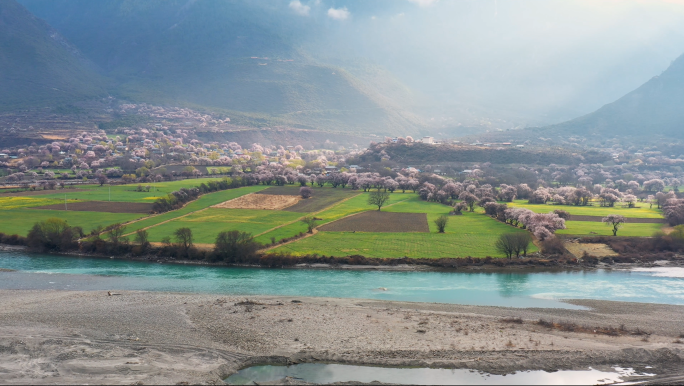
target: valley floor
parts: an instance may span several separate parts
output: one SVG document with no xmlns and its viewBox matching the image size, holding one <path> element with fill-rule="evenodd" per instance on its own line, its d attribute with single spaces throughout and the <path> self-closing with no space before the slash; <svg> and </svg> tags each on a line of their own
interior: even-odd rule
<svg viewBox="0 0 684 386">
<path fill-rule="evenodd" d="M 681 371 L 684 354 L 684 344 L 676 343 L 683 332 L 684 306 L 584 300 L 570 301 L 589 310 L 527 309 L 327 298 L 300 298 L 261 296 L 243 297 L 123 291 L 110 296 L 105 292 L 3 290 L 0 294 L 0 383 L 24 384 L 79 383 L 130 384 L 138 381 L 146 384 L 199 383 L 217 383 L 240 368 L 251 364 L 323 361 L 340 363 L 467 368 L 496 373 L 531 370 L 583 369 L 618 365 L 665 376 Z M 587 326 L 586 332 L 566 332 L 537 325 L 538 319 Z M 623 325 L 625 330 L 617 336 L 601 335 L 592 330 Z M 504 322 L 503 318 L 523 318 L 523 323 Z M 638 329 L 651 335 L 633 335 Z"/>
</svg>

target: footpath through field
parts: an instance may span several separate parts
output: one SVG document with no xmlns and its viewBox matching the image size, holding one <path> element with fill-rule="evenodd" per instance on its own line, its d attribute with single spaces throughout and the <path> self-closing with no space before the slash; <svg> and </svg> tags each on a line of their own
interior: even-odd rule
<svg viewBox="0 0 684 386">
<path fill-rule="evenodd" d="M 268 186 L 250 186 L 240 188 L 227 190 L 205 194 L 201 196 L 196 200 L 189 203 L 180 209 L 156 215 L 151 216 L 125 224 L 129 232 L 124 236 L 129 236 L 140 230 L 146 230 L 205 210 L 212 206 L 247 194 L 252 193 L 268 188 Z"/>
<path fill-rule="evenodd" d="M 267 252 L 273 249 L 287 245 L 291 243 L 297 242 L 309 237 L 313 236 L 318 233 L 318 229 L 313 229 L 313 233 L 306 233 L 303 237 L 291 240 L 287 242 L 279 244 L 273 245 L 267 248 L 261 250 L 261 252 Z M 309 215 L 316 215 L 326 211 L 331 210 L 349 200 L 357 197 L 363 194 L 363 192 L 359 192 L 358 194 L 354 195 L 336 203 L 326 208 L 314 213 Z M 355 211 L 344 216 L 339 218 L 335 218 L 325 222 L 323 225 L 330 223 L 334 221 L 338 221 L 348 217 L 352 216 L 364 211 L 362 210 L 360 211 Z M 301 218 L 283 225 L 274 228 L 268 231 L 258 235 L 255 238 L 262 235 L 283 227 L 294 224 L 306 216 L 302 216 Z M 410 199 L 410 197 L 403 200 L 393 203 L 389 205 L 385 206 L 385 208 L 401 203 Z M 367 209 L 365 211 L 369 211 L 374 209 Z"/>
</svg>

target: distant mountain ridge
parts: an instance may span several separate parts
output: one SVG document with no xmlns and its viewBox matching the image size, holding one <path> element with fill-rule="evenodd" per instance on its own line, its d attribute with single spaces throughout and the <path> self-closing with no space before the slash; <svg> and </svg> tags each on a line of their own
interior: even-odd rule
<svg viewBox="0 0 684 386">
<path fill-rule="evenodd" d="M 684 54 L 674 61 L 660 76 L 656 76 L 638 88 L 612 103 L 606 105 L 594 112 L 570 121 L 542 129 L 547 131 L 564 132 L 568 134 L 590 134 L 600 132 L 605 136 L 652 136 L 656 135 L 671 136 L 678 138 L 684 138 Z"/>
<path fill-rule="evenodd" d="M 2 0 L 0 6 L 0 107 L 7 109 L 35 106 L 44 104 L 53 106 L 87 98 L 106 95 L 104 78 L 98 74 L 78 49 L 71 44 L 45 22 L 35 17 L 22 6 L 13 0 Z"/>
<path fill-rule="evenodd" d="M 238 123 L 257 126 L 280 125 L 314 129 L 348 132 L 409 134 L 423 129 L 423 122 L 411 112 L 411 92 L 385 72 L 363 65 L 357 67 L 353 73 L 337 66 L 321 62 L 302 50 L 296 43 L 303 35 L 316 33 L 316 25 L 282 10 L 288 3 L 252 2 L 241 0 L 207 1 L 167 0 L 115 0 L 101 1 L 79 0 L 21 0 L 23 4 L 37 16 L 45 19 L 69 40 L 111 80 L 110 93 L 122 99 L 140 102 L 210 108 L 227 114 Z"/>
</svg>

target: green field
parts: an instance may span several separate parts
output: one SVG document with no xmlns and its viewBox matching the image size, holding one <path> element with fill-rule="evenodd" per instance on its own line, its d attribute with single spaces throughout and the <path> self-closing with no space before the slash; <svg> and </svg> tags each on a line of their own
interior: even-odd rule
<svg viewBox="0 0 684 386">
<path fill-rule="evenodd" d="M 196 211 L 208 208 L 213 205 L 236 198 L 240 196 L 259 191 L 268 187 L 259 185 L 260 186 L 252 186 L 210 193 L 203 195 L 198 199 L 188 204 L 179 210 L 173 211 L 150 217 L 127 226 L 126 232 L 134 232 L 139 229 L 151 227 L 162 222 L 172 220 L 178 217 L 183 216 Z M 155 228 L 149 228 L 151 232 Z M 170 233 L 168 236 L 172 236 Z"/>
<path fill-rule="evenodd" d="M 601 207 L 595 202 L 596 206 L 553 205 L 547 204 L 530 204 L 525 200 L 515 200 L 514 202 L 506 203 L 509 207 L 518 207 L 530 209 L 536 213 L 547 213 L 557 209 L 568 211 L 571 215 L 594 216 L 605 216 L 611 214 L 617 214 L 633 218 L 663 218 L 662 211 L 655 208 L 649 208 L 649 205 L 644 203 L 638 203 L 636 208 L 628 208 L 620 206 L 610 207 Z"/>
<path fill-rule="evenodd" d="M 601 222 L 575 221 L 566 221 L 566 229 L 555 232 L 560 235 L 607 235 L 612 236 L 612 227 Z M 653 224 L 649 223 L 645 224 L 639 223 L 627 223 L 617 232 L 617 236 L 643 237 L 649 237 L 662 228 L 666 224 Z"/>
<path fill-rule="evenodd" d="M 69 211 L 43 210 L 22 208 L 20 209 L 0 210 L 0 232 L 7 234 L 15 234 L 26 236 L 35 223 L 41 221 L 54 217 L 66 220 L 71 226 L 81 226 L 86 233 L 98 226 L 106 227 L 108 225 L 134 220 L 146 216 L 141 214 L 119 213 L 111 213 L 80 211 Z"/>
<path fill-rule="evenodd" d="M 461 216 L 452 216 L 444 234 L 437 233 L 432 222 L 432 215 L 428 214 L 431 233 L 404 233 L 320 232 L 313 236 L 276 248 L 274 252 L 283 252 L 299 255 L 316 253 L 320 255 L 335 256 L 344 256 L 352 254 L 359 254 L 368 257 L 406 257 L 423 258 L 460 257 L 470 256 L 474 257 L 499 256 L 494 247 L 494 243 L 500 234 L 511 232 L 524 232 L 501 223 L 484 215 L 475 213 L 468 213 Z M 534 246 L 530 252 L 535 251 Z"/>
<path fill-rule="evenodd" d="M 271 239 L 280 240 L 306 231 L 306 226 L 299 221 L 302 217 L 314 215 L 321 225 L 355 214 L 377 209 L 367 203 L 368 193 L 338 188 L 314 188 L 314 195 L 318 200 L 305 200 L 293 207 L 280 210 L 228 209 L 210 208 L 214 205 L 254 192 L 289 194 L 297 194 L 299 186 L 272 187 L 260 185 L 228 190 L 206 194 L 178 210 L 157 215 L 125 214 L 28 209 L 27 207 L 63 203 L 65 191 L 68 199 L 107 201 L 110 186 L 91 186 L 84 187 L 82 192 L 60 190 L 52 194 L 23 197 L 0 197 L 0 232 L 25 235 L 35 222 L 52 217 L 62 218 L 74 226 L 81 226 L 87 232 L 96 227 L 137 220 L 127 225 L 126 231 L 129 235 L 142 228 L 147 229 L 152 242 L 159 242 L 166 237 L 173 239 L 173 233 L 177 228 L 188 227 L 193 231 L 194 243 L 211 245 L 220 231 L 238 230 L 252 233 L 260 243 L 269 244 Z M 413 232 L 391 233 L 320 231 L 316 234 L 275 248 L 270 251 L 301 255 L 314 254 L 332 256 L 363 255 L 367 257 L 405 257 L 420 258 L 501 256 L 493 246 L 500 234 L 527 231 L 509 226 L 484 215 L 480 207 L 474 213 L 466 212 L 460 216 L 451 216 L 444 234 L 438 234 L 434 219 L 451 211 L 451 207 L 437 203 L 422 201 L 417 194 L 395 192 L 382 211 L 402 213 L 426 213 L 430 233 Z M 628 217 L 661 218 L 660 210 L 644 208 L 613 208 L 546 205 L 532 205 L 520 200 L 508 205 L 528 208 L 540 213 L 563 209 L 577 215 L 603 216 L 610 213 L 619 213 Z M 125 202 L 147 202 L 182 187 L 193 187 L 208 179 L 188 180 L 149 184 L 159 190 L 155 192 L 136 192 L 137 184 L 112 187 L 112 201 Z M 600 222 L 566 221 L 567 229 L 557 232 L 563 235 L 611 235 L 610 227 Z M 650 236 L 664 224 L 638 224 L 628 223 L 618 232 L 618 236 Z"/>
<path fill-rule="evenodd" d="M 240 196 L 267 188 L 266 186 L 251 186 L 206 194 L 178 210 L 154 216 L 128 213 L 118 213 L 32 209 L 25 207 L 16 207 L 23 202 L 31 202 L 31 206 L 37 206 L 48 205 L 52 203 L 64 203 L 64 197 L 61 192 L 61 199 L 55 198 L 48 198 L 53 195 L 44 195 L 25 197 L 0 197 L 0 232 L 11 234 L 26 235 L 35 222 L 42 221 L 50 217 L 54 217 L 66 220 L 73 226 L 80 226 L 87 232 L 96 227 L 142 219 L 127 226 L 126 231 L 128 233 L 166 221 Z M 169 182 L 164 188 L 176 190 L 183 186 L 192 187 L 188 184 L 197 180 Z M 89 191 L 83 192 L 73 192 L 73 194 L 80 193 L 92 193 Z M 116 186 L 121 189 L 126 186 Z M 96 190 L 102 188 L 90 188 Z"/>
<path fill-rule="evenodd" d="M 57 204 L 61 204 L 65 203 L 64 198 L 60 199 L 54 198 L 46 198 L 43 196 L 32 196 L 28 197 L 22 196 L 17 196 L 13 197 L 0 197 L 0 210 L 6 210 L 30 207 L 34 207 L 50 205 Z M 72 202 L 75 200 L 67 200 L 67 202 Z"/>
<path fill-rule="evenodd" d="M 145 202 L 150 203 L 157 199 L 181 188 L 190 188 L 198 186 L 202 183 L 218 179 L 212 178 L 202 178 L 198 179 L 192 179 L 154 183 L 147 183 L 109 186 L 89 185 L 79 186 L 77 191 L 70 189 L 63 189 L 57 190 L 52 194 L 39 195 L 42 198 L 64 199 L 66 193 L 67 199 L 73 199 L 95 201 L 110 201 L 110 189 L 111 191 L 111 201 L 122 202 Z M 152 187 L 149 192 L 141 192 L 135 191 L 139 185 Z"/>
<path fill-rule="evenodd" d="M 295 212 L 242 209 L 228 209 L 210 208 L 149 229 L 150 241 L 159 242 L 163 238 L 169 236 L 173 239 L 173 234 L 176 229 L 186 227 L 192 229 L 195 243 L 213 244 L 219 232 L 237 230 L 247 232 L 256 235 L 273 228 L 277 224 L 282 224 L 299 219 L 303 215 Z"/>
<path fill-rule="evenodd" d="M 430 233 L 409 233 L 319 232 L 315 235 L 277 248 L 272 251 L 298 255 L 315 254 L 331 256 L 344 256 L 352 254 L 359 254 L 368 257 L 411 257 L 418 258 L 461 257 L 470 256 L 475 257 L 500 256 L 493 247 L 497 237 L 504 233 L 525 231 L 508 226 L 478 212 L 465 214 L 461 216 L 451 216 L 445 234 L 438 234 L 433 220 L 443 214 L 448 214 L 451 208 L 440 204 L 422 201 L 415 193 L 393 193 L 390 205 L 382 211 L 396 212 L 427 213 Z M 373 209 L 366 202 L 368 194 L 362 194 L 315 216 L 322 218 L 321 224 L 329 222 L 359 212 Z M 294 233 L 297 229 L 304 229 L 290 226 L 290 230 Z"/>
</svg>

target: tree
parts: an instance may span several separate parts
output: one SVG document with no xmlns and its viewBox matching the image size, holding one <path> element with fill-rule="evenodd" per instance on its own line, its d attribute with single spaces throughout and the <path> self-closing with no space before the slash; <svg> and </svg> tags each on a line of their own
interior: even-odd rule
<svg viewBox="0 0 684 386">
<path fill-rule="evenodd" d="M 176 229 L 174 233 L 175 238 L 179 248 L 183 249 L 186 253 L 193 245 L 193 237 L 191 229 L 186 227 Z"/>
<path fill-rule="evenodd" d="M 565 210 L 557 209 L 552 212 L 557 215 L 559 215 L 557 216 L 565 220 L 569 220 L 571 218 L 571 214 Z"/>
<path fill-rule="evenodd" d="M 307 225 L 307 229 L 308 233 L 312 233 L 317 223 L 318 219 L 314 217 L 310 216 L 309 216 L 302 218 L 301 222 Z"/>
<path fill-rule="evenodd" d="M 521 233 L 512 233 L 502 234 L 496 242 L 495 247 L 498 251 L 510 259 L 514 254 L 517 258 L 521 255 L 526 256 L 530 244 L 532 240 L 529 233 L 519 232 Z"/>
<path fill-rule="evenodd" d="M 456 215 L 462 215 L 462 211 L 466 209 L 467 209 L 467 204 L 464 202 L 460 202 L 455 205 L 454 204 L 454 209 L 452 213 Z"/>
<path fill-rule="evenodd" d="M 148 233 L 145 229 L 140 229 L 136 231 L 135 242 L 141 246 L 142 250 L 146 250 L 149 246 L 150 244 L 149 240 Z"/>
<path fill-rule="evenodd" d="M 434 222 L 438 228 L 438 233 L 444 233 L 445 231 L 446 226 L 448 222 L 449 218 L 447 215 L 443 215 L 433 221 Z"/>
<path fill-rule="evenodd" d="M 602 219 L 602 222 L 613 227 L 612 232 L 615 237 L 618 231 L 620 227 L 621 228 L 626 221 L 625 217 L 621 215 L 614 214 L 610 214 Z"/>
<path fill-rule="evenodd" d="M 115 244 L 113 245 L 118 245 L 120 242 L 125 241 L 122 237 L 125 233 L 126 226 L 118 223 L 113 225 L 112 224 L 110 232 L 108 233 L 108 237 L 111 243 Z"/>
<path fill-rule="evenodd" d="M 255 241 L 250 233 L 235 230 L 233 231 L 228 231 L 220 232 L 216 239 L 214 251 L 214 255 L 221 260 L 228 262 L 245 262 L 249 257 L 253 256 L 260 247 L 260 244 Z"/>
<path fill-rule="evenodd" d="M 368 204 L 370 205 L 374 205 L 378 207 L 378 211 L 380 211 L 382 206 L 386 204 L 389 201 L 390 197 L 390 193 L 388 192 L 381 191 L 377 190 L 379 191 L 374 191 L 370 192 L 368 199 Z"/>
<path fill-rule="evenodd" d="M 458 198 L 462 201 L 465 202 L 468 207 L 470 212 L 474 212 L 474 206 L 478 199 L 475 195 L 466 191 L 465 191 L 460 194 Z"/>
<path fill-rule="evenodd" d="M 187 166 L 182 170 L 181 174 L 184 176 L 189 177 L 194 175 L 197 170 L 197 169 L 192 166 Z"/>
<path fill-rule="evenodd" d="M 307 199 L 311 197 L 313 193 L 313 190 L 310 188 L 306 186 L 302 186 L 299 191 L 299 195 L 300 194 L 302 198 Z"/>
<path fill-rule="evenodd" d="M 101 187 L 102 186 L 108 182 L 108 178 L 104 175 L 103 176 L 102 174 L 97 176 L 97 179 Z"/>
<path fill-rule="evenodd" d="M 684 200 L 674 198 L 666 201 L 663 207 L 663 213 L 669 224 L 673 226 L 684 224 Z"/>
<path fill-rule="evenodd" d="M 634 195 L 630 194 L 626 194 L 623 198 L 623 202 L 625 202 L 628 206 L 630 208 L 634 208 L 636 204 L 637 200 L 637 197 Z"/>
<path fill-rule="evenodd" d="M 27 238 L 27 243 L 30 248 L 39 250 L 50 251 L 66 251 L 77 246 L 74 242 L 77 236 L 73 228 L 69 226 L 67 222 L 58 218 L 48 218 L 46 221 L 35 223 L 29 232 Z"/>
</svg>

